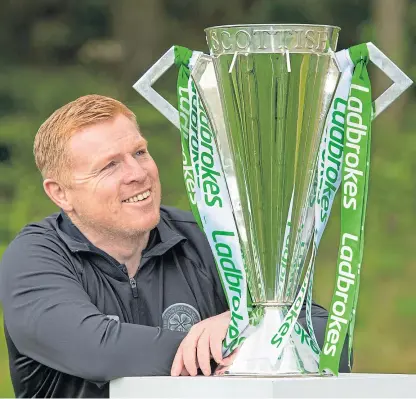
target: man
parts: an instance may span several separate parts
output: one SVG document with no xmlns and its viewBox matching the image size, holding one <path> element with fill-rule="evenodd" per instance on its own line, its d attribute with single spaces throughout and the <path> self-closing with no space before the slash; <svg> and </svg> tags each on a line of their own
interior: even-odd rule
<svg viewBox="0 0 416 399">
<path fill-rule="evenodd" d="M 34 151 L 36 163 L 43 177 L 44 191 L 62 211 L 25 227 L 8 247 L 2 259 L 0 270 L 0 293 L 3 306 L 11 374 L 16 395 L 40 397 L 108 397 L 108 381 L 122 376 L 168 375 L 196 375 L 199 371 L 208 376 L 211 372 L 211 357 L 216 363 L 227 365 L 231 360 L 221 358 L 221 343 L 226 333 L 230 317 L 208 242 L 189 213 L 160 205 L 161 190 L 157 166 L 148 152 L 147 143 L 139 131 L 134 114 L 120 102 L 103 96 L 91 95 L 77 99 L 54 112 L 40 128 L 35 138 Z M 327 313 L 315 305 L 313 315 L 318 338 L 322 342 Z M 342 369 L 347 370 L 345 355 Z"/>
</svg>

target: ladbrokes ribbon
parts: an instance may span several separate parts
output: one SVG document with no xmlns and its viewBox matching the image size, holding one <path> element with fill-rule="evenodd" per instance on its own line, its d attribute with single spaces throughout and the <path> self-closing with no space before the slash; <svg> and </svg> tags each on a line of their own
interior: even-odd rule
<svg viewBox="0 0 416 399">
<path fill-rule="evenodd" d="M 354 65 L 351 60 L 348 50 L 343 50 L 336 53 L 336 59 L 341 71 L 341 75 L 328 114 L 326 121 L 318 155 L 316 200 L 315 205 L 315 225 L 313 254 L 313 258 L 315 257 L 324 231 L 326 227 L 332 207 L 333 202 L 341 182 L 341 171 L 343 159 L 344 133 L 345 117 L 346 109 Z M 308 330 L 315 344 L 318 345 L 315 336 L 312 324 L 311 310 L 313 277 L 314 269 L 312 269 L 308 290 L 306 311 Z"/>
<path fill-rule="evenodd" d="M 249 316 L 247 304 L 248 298 L 247 282 L 238 235 L 233 216 L 231 204 L 216 145 L 213 131 L 193 80 L 190 76 L 190 67 L 199 53 L 193 52 L 183 47 L 175 46 L 175 63 L 179 66 L 178 87 L 178 93 L 184 176 L 192 211 L 201 228 L 205 233 L 209 242 L 228 303 L 231 314 L 231 320 L 224 343 L 223 355 L 227 356 L 239 345 L 249 332 Z"/>
<path fill-rule="evenodd" d="M 344 143 L 344 152 L 342 168 L 341 228 L 340 246 L 337 262 L 337 268 L 334 294 L 329 312 L 328 322 L 320 360 L 320 371 L 328 370 L 337 375 L 341 353 L 348 331 L 352 342 L 361 266 L 363 251 L 365 214 L 368 189 L 368 182 L 372 113 L 371 86 L 367 70 L 368 56 L 367 45 L 363 44 L 349 49 L 350 56 L 355 66 L 345 112 Z M 350 356 L 351 344 L 348 351 Z"/>
<path fill-rule="evenodd" d="M 192 51 L 182 47 L 177 47 L 175 50 L 175 62 L 179 69 L 177 84 L 178 104 L 181 138 L 183 165 L 184 180 L 191 210 L 200 228 L 202 228 L 200 217 L 196 203 L 196 189 L 197 183 L 192 165 L 191 156 L 189 146 L 189 128 L 191 113 L 191 108 L 188 84 L 190 73 L 188 66 L 188 64 L 192 56 Z"/>
</svg>

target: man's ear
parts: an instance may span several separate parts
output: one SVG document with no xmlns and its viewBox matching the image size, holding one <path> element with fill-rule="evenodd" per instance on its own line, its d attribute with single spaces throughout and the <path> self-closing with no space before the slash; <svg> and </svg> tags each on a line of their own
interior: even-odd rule
<svg viewBox="0 0 416 399">
<path fill-rule="evenodd" d="M 51 179 L 45 179 L 43 182 L 43 187 L 45 192 L 48 196 L 58 207 L 62 209 L 67 213 L 72 211 L 73 207 L 71 203 L 70 198 L 68 195 L 68 188 L 63 185 L 55 180 Z"/>
</svg>

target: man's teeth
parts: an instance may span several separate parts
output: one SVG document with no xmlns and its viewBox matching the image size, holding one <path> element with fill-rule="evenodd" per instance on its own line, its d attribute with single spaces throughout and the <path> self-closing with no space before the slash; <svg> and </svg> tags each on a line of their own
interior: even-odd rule
<svg viewBox="0 0 416 399">
<path fill-rule="evenodd" d="M 150 195 L 150 190 L 147 191 L 141 194 L 139 194 L 128 199 L 123 201 L 124 202 L 132 203 L 135 202 L 141 201 L 149 197 Z"/>
</svg>

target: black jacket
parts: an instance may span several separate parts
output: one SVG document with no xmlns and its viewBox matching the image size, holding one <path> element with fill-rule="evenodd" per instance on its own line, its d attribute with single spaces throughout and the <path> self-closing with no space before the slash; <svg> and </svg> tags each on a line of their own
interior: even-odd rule
<svg viewBox="0 0 416 399">
<path fill-rule="evenodd" d="M 8 247 L 2 259 L 0 269 L 0 298 L 3 304 L 6 336 L 9 352 L 11 376 L 17 397 L 108 397 L 108 381 L 125 376 L 168 375 L 177 347 L 192 325 L 201 320 L 223 312 L 228 309 L 208 242 L 190 213 L 162 206 L 160 223 L 151 233 L 148 245 L 143 254 L 136 277 L 129 279 L 126 267 L 88 241 L 64 213 L 55 214 L 38 223 L 27 225 Z M 323 344 L 327 312 L 314 304 L 313 311 L 313 322 L 318 341 Z M 344 355 L 341 369 L 348 370 Z"/>
</svg>

